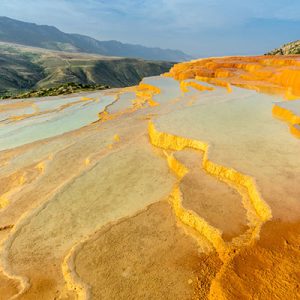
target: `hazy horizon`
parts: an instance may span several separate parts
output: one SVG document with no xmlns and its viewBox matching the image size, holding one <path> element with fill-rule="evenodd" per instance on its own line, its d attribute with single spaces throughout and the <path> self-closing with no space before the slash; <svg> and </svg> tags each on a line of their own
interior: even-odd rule
<svg viewBox="0 0 300 300">
<path fill-rule="evenodd" d="M 12 18 L 41 25 L 48 25 L 55 26 L 63 32 L 84 34 L 100 40 L 116 40 L 126 43 L 140 44 L 145 46 L 175 49 L 181 50 L 196 57 L 207 56 L 236 55 L 249 55 L 262 54 L 283 44 L 300 38 L 300 1 L 273 1 L 269 0 L 263 1 L 256 0 L 245 2 L 234 0 L 223 1 L 219 0 L 204 1 L 200 0 L 155 0 L 151 1 L 143 0 L 126 1 L 122 0 L 115 0 L 112 4 L 102 0 L 88 0 L 83 2 L 78 0 L 54 0 L 50 2 L 45 0 L 29 0 L 25 2 L 20 0 L 2 0 L 0 4 L 0 14 Z"/>
</svg>

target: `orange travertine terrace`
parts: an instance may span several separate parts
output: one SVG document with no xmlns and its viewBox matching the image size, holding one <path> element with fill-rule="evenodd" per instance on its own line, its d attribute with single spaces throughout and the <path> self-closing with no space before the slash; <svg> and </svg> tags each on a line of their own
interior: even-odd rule
<svg viewBox="0 0 300 300">
<path fill-rule="evenodd" d="M 137 87 L 110 90 L 63 97 L 7 101 L 0 102 L 0 299 L 300 299 L 300 184 L 300 58 L 296 56 L 276 56 L 210 58 L 177 64 L 165 76 L 145 78 Z"/>
<path fill-rule="evenodd" d="M 182 82 L 187 79 L 195 79 L 212 83 L 213 84 L 230 88 L 230 84 L 241 87 L 252 89 L 266 93 L 281 94 L 287 100 L 293 100 L 300 97 L 300 58 L 297 56 L 283 56 L 279 57 L 269 56 L 259 56 L 255 57 L 235 57 L 213 58 L 203 59 L 175 65 L 166 76 L 169 76 Z M 300 137 L 300 132 L 299 127 L 300 121 L 295 119 L 287 110 L 275 105 L 273 111 L 276 116 L 292 123 L 290 131 L 296 136 Z"/>
<path fill-rule="evenodd" d="M 300 76 L 299 72 L 300 64 L 300 58 L 296 56 L 286 56 L 282 57 L 266 56 L 259 56 L 255 57 L 233 57 L 215 58 L 201 59 L 185 63 L 180 63 L 174 66 L 169 73 L 170 76 L 177 80 L 182 80 L 196 78 L 197 76 L 207 78 L 222 79 L 221 81 L 250 88 L 271 90 L 270 92 L 282 91 L 288 100 L 294 97 L 299 97 L 300 93 Z"/>
</svg>

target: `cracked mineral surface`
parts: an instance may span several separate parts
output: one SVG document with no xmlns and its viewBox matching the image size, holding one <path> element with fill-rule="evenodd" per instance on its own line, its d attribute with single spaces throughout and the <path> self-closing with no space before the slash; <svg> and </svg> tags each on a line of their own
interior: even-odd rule
<svg viewBox="0 0 300 300">
<path fill-rule="evenodd" d="M 0 103 L 0 299 L 243 299 L 300 299 L 300 293 L 300 184 L 300 60 L 298 56 L 264 57 L 232 57 L 201 59 L 175 65 L 168 73 L 161 76 L 145 78 L 138 86 L 59 97 L 19 100 L 5 100 Z"/>
</svg>

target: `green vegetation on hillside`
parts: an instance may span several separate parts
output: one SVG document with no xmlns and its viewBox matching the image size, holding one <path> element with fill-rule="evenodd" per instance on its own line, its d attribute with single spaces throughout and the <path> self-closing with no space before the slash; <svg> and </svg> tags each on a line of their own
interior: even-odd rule
<svg viewBox="0 0 300 300">
<path fill-rule="evenodd" d="M 106 85 L 102 85 L 98 84 L 94 85 L 75 83 L 68 83 L 54 87 L 48 88 L 42 88 L 38 90 L 33 90 L 21 93 L 13 94 L 15 93 L 7 93 L 0 96 L 0 99 L 6 99 L 10 98 L 19 99 L 37 97 L 56 96 L 61 95 L 65 95 L 79 92 L 97 90 L 101 90 L 110 88 L 110 87 Z"/>
</svg>

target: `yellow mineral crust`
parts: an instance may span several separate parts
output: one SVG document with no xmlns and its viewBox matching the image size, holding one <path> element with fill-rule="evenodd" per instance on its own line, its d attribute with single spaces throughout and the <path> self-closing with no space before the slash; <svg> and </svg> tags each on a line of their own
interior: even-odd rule
<svg viewBox="0 0 300 300">
<path fill-rule="evenodd" d="M 272 111 L 273 115 L 291 124 L 300 124 L 300 116 L 296 115 L 293 111 L 275 104 Z"/>
<path fill-rule="evenodd" d="M 148 102 L 149 106 L 153 107 L 154 106 L 158 106 L 159 104 L 153 98 L 154 95 L 162 93 L 161 92 L 161 90 L 159 88 L 149 84 L 144 83 L 140 83 L 136 88 L 136 91 L 135 91 L 137 99 L 142 99 L 142 102 Z M 140 101 L 136 100 L 138 104 L 138 102 Z"/>
<path fill-rule="evenodd" d="M 83 243 L 74 258 L 74 264 L 79 277 L 90 286 L 90 299 L 100 299 L 104 300 L 119 299 L 175 299 L 188 300 L 193 299 L 196 295 L 194 289 L 200 275 L 203 286 L 196 296 L 205 297 L 209 291 L 209 282 L 219 267 L 220 261 L 211 259 L 199 251 L 196 241 L 177 225 L 176 217 L 167 201 L 161 201 L 150 206 L 135 215 L 104 227 Z M 96 267 L 95 271 L 91 273 L 91 266 Z"/>
<path fill-rule="evenodd" d="M 165 150 L 164 152 L 165 156 L 167 157 L 167 161 L 170 168 L 176 175 L 180 178 L 184 177 L 189 171 L 188 168 L 176 159 L 173 154 L 168 154 Z"/>
<path fill-rule="evenodd" d="M 113 137 L 113 138 L 115 142 L 119 142 L 120 140 L 120 136 L 117 134 L 116 133 Z"/>
<path fill-rule="evenodd" d="M 208 156 L 209 145 L 204 142 L 185 138 L 157 131 L 153 122 L 150 120 L 148 127 L 150 142 L 155 146 L 167 150 L 182 150 L 186 148 L 190 148 L 195 150 L 199 150 L 203 152 L 202 166 L 205 171 L 222 181 L 229 182 L 238 188 L 243 187 L 246 191 L 259 220 L 258 224 L 254 224 L 253 232 L 250 236 L 250 241 L 241 236 L 239 240 L 237 239 L 231 246 L 226 244 L 222 238 L 220 231 L 209 224 L 192 211 L 185 209 L 182 205 L 182 196 L 178 184 L 176 184 L 170 197 L 170 201 L 176 216 L 184 224 L 195 230 L 209 240 L 226 266 L 234 253 L 231 249 L 236 247 L 234 245 L 245 242 L 247 244 L 257 236 L 257 232 L 263 223 L 269 220 L 272 216 L 271 211 L 260 195 L 252 178 L 246 175 L 241 174 L 235 170 L 221 166 L 209 161 Z M 189 171 L 186 167 L 165 151 L 169 168 L 181 179 Z"/>
<path fill-rule="evenodd" d="M 203 219 L 198 216 L 192 211 L 187 210 L 183 208 L 182 203 L 182 197 L 180 189 L 176 184 L 170 196 L 170 202 L 172 206 L 176 216 L 182 223 L 194 229 L 199 233 L 207 238 L 207 240 L 211 242 L 214 247 L 218 252 L 222 256 L 226 251 L 226 246 L 222 238 L 219 230 L 210 225 Z M 188 169 L 176 159 L 174 157 L 172 154 L 170 155 L 166 152 L 164 152 L 167 158 L 167 161 L 170 168 L 180 179 L 188 173 Z"/>
<path fill-rule="evenodd" d="M 255 90 L 259 92 L 274 94 L 280 94 L 285 100 L 294 100 L 300 98 L 300 60 L 298 56 L 287 56 L 279 58 L 264 56 L 258 56 L 254 57 L 233 57 L 215 58 L 201 59 L 193 61 L 176 64 L 165 76 L 172 77 L 180 82 L 181 89 L 186 93 L 188 84 L 183 80 L 188 79 L 195 79 L 201 81 L 210 83 L 219 86 L 223 86 L 227 88 L 228 92 L 231 92 L 230 84 L 240 87 Z M 290 131 L 295 137 L 300 137 L 299 126 L 290 126 Z M 287 112 L 283 113 L 278 111 L 278 108 L 274 108 L 274 116 L 279 114 L 283 117 L 288 117 L 291 121 L 291 116 L 287 116 Z M 299 122 L 291 124 L 300 124 Z"/>
<path fill-rule="evenodd" d="M 109 120 L 113 120 L 122 116 L 123 115 L 131 113 L 136 111 L 144 107 L 146 103 L 151 107 L 154 107 L 160 105 L 153 98 L 153 96 L 160 93 L 160 89 L 154 86 L 145 83 L 141 83 L 137 86 L 128 90 L 135 93 L 135 99 L 132 99 L 131 104 L 124 109 L 116 111 L 110 112 L 110 107 L 112 106 L 120 100 L 120 95 L 122 91 L 118 93 L 113 103 L 106 107 L 106 109 L 98 114 L 99 119 L 102 123 Z M 127 91 L 126 87 L 124 90 Z"/>
<path fill-rule="evenodd" d="M 218 86 L 226 88 L 229 93 L 233 92 L 230 84 L 231 83 L 225 82 L 216 78 L 213 78 L 201 76 L 196 76 L 195 79 L 200 81 L 210 83 L 215 85 Z"/>
<path fill-rule="evenodd" d="M 154 94 L 159 94 L 161 92 L 159 88 L 155 86 L 148 84 L 144 83 L 140 83 L 137 88 L 137 90 L 141 92 Z"/>
<path fill-rule="evenodd" d="M 185 93 L 189 91 L 188 87 L 192 87 L 200 91 L 211 91 L 215 88 L 211 87 L 209 87 L 202 85 L 199 83 L 191 81 L 181 81 L 180 84 L 180 89 Z"/>
<path fill-rule="evenodd" d="M 227 263 L 226 267 L 222 267 L 218 274 L 212 282 L 210 289 L 209 299 L 214 300 L 224 299 L 228 300 L 235 299 L 300 299 L 300 289 L 299 285 L 300 277 L 298 271 L 300 267 L 300 254 L 299 245 L 300 239 L 299 222 L 295 223 L 286 223 L 274 220 L 266 223 L 262 228 L 259 240 L 256 240 L 253 244 L 246 247 L 242 247 L 232 260 Z"/>
<path fill-rule="evenodd" d="M 300 116 L 298 115 L 290 109 L 286 108 L 283 107 L 277 104 L 276 103 L 273 107 L 273 108 L 272 112 L 274 116 L 288 123 L 289 124 L 290 132 L 296 137 L 300 138 Z"/>
<path fill-rule="evenodd" d="M 278 94 L 292 101 L 300 96 L 300 60 L 298 56 L 276 57 L 234 57 L 201 59 L 175 65 L 166 76 L 145 79 L 136 87 L 112 90 L 106 93 L 110 104 L 102 107 L 101 95 L 96 93 L 58 98 L 39 101 L 1 104 L 1 133 L 4 138 L 15 134 L 23 140 L 16 148 L 6 149 L 4 141 L 0 157 L 0 236 L 1 246 L 0 299 L 98 299 L 214 299 L 299 299 L 299 234 L 297 177 L 300 173 L 297 165 L 299 141 L 291 137 L 270 113 L 275 97 L 263 95 L 245 89 Z M 298 100 L 273 106 L 273 114 L 288 123 L 293 134 L 300 137 L 300 116 L 288 106 Z M 49 138 L 47 125 L 54 119 L 56 127 L 73 125 L 89 116 L 84 114 L 89 106 L 91 114 L 101 111 L 99 118 Z M 36 142 L 29 141 L 30 130 L 35 128 L 37 118 L 41 125 Z M 69 107 L 73 113 L 64 112 Z"/>
<path fill-rule="evenodd" d="M 255 229 L 250 242 L 240 243 L 233 247 L 223 241 L 220 231 L 210 225 L 204 220 L 191 211 L 185 209 L 182 205 L 182 195 L 177 183 L 170 196 L 170 202 L 177 218 L 184 224 L 196 230 L 199 234 L 203 235 L 212 243 L 223 263 L 220 269 L 210 283 L 210 290 L 207 296 L 209 300 L 250 298 L 257 294 L 260 299 L 270 299 L 274 296 L 284 300 L 286 294 L 292 299 L 297 299 L 300 294 L 298 282 L 299 276 L 295 272 L 298 266 L 293 266 L 294 259 L 297 263 L 300 252 L 296 246 L 299 241 L 299 225 L 287 225 L 271 220 L 271 211 L 258 192 L 254 180 L 249 176 L 241 174 L 234 170 L 219 166 L 208 160 L 208 145 L 199 141 L 188 139 L 157 131 L 153 123 L 149 121 L 149 135 L 151 143 L 155 146 L 168 150 L 181 150 L 188 147 L 198 150 L 204 151 L 203 168 L 208 172 L 221 180 L 225 178 L 237 185 L 241 185 L 247 189 L 252 203 L 261 221 L 258 230 L 262 230 L 262 237 L 257 241 Z M 173 155 L 165 151 L 169 167 L 180 179 L 187 174 L 188 170 L 185 166 L 175 159 Z M 277 261 L 276 273 L 269 271 L 270 266 Z M 199 283 L 199 298 L 202 293 L 202 288 Z M 282 240 L 278 241 L 277 231 Z"/>
<path fill-rule="evenodd" d="M 0 209 L 6 207 L 10 204 L 10 200 L 15 194 L 19 193 L 22 188 L 27 185 L 32 183 L 40 177 L 44 172 L 46 168 L 46 161 L 49 159 L 46 159 L 33 166 L 28 167 L 27 169 L 23 170 L 13 173 L 6 177 L 0 179 Z M 2 191 L 2 196 L 1 194 Z"/>
<path fill-rule="evenodd" d="M 220 259 L 223 261 L 223 265 L 212 281 L 209 296 L 210 299 L 222 299 L 223 292 L 219 289 L 219 281 L 223 274 L 227 269 L 233 258 L 239 253 L 239 249 L 249 244 L 254 241 L 257 235 L 256 231 L 260 229 L 262 224 L 271 219 L 271 210 L 261 197 L 252 178 L 248 176 L 239 173 L 232 169 L 217 165 L 208 160 L 208 151 L 209 147 L 206 143 L 177 136 L 157 131 L 153 123 L 150 120 L 148 128 L 150 140 L 153 145 L 160 148 L 168 150 L 181 150 L 187 148 L 203 151 L 203 157 L 202 166 L 208 173 L 223 181 L 230 182 L 236 186 L 243 186 L 247 191 L 250 199 L 259 219 L 261 219 L 261 224 L 257 227 L 253 229 L 253 233 L 250 237 L 250 241 L 246 240 L 243 245 L 243 235 L 239 240 L 238 244 L 234 243 L 230 245 L 224 242 L 220 231 L 209 224 L 192 211 L 185 209 L 182 204 L 182 195 L 178 184 L 175 185 L 170 197 L 170 202 L 177 218 L 185 225 L 193 229 L 199 234 L 204 236 L 213 246 L 219 255 Z M 185 166 L 175 159 L 173 155 L 164 151 L 170 168 L 177 175 L 179 179 L 183 178 L 189 171 Z"/>
<path fill-rule="evenodd" d="M 85 164 L 87 167 L 90 163 L 90 158 L 89 157 L 85 159 Z"/>
<path fill-rule="evenodd" d="M 300 124 L 294 124 L 296 125 L 291 125 L 290 128 L 290 132 L 296 137 L 300 138 Z"/>
<path fill-rule="evenodd" d="M 260 223 L 252 206 L 245 192 L 241 190 L 238 191 L 235 187 L 228 182 L 222 182 L 216 177 L 209 174 L 200 166 L 203 158 L 203 152 L 197 151 L 190 149 L 178 151 L 171 154 L 180 165 L 184 165 L 188 172 L 184 176 L 180 177 L 179 186 L 182 196 L 182 204 L 185 208 L 194 212 L 211 225 L 221 230 L 224 241 L 232 243 L 238 239 L 237 244 L 241 243 L 241 236 L 247 233 L 248 237 L 252 227 L 256 226 L 257 223 Z"/>
<path fill-rule="evenodd" d="M 249 197 L 254 208 L 259 218 L 264 222 L 268 220 L 272 217 L 271 211 L 269 207 L 262 198 L 259 192 L 253 179 L 249 176 L 242 174 L 237 171 L 233 169 L 218 165 L 213 162 L 209 160 L 208 155 L 209 151 L 209 146 L 204 142 L 196 140 L 189 139 L 157 131 L 153 123 L 150 120 L 148 129 L 151 143 L 155 146 L 162 148 L 166 150 L 181 150 L 185 148 L 190 148 L 204 152 L 202 164 L 203 168 L 210 174 L 215 176 L 221 180 L 230 182 L 237 186 L 241 186 L 247 190 Z"/>
<path fill-rule="evenodd" d="M 9 206 L 9 201 L 7 196 L 8 195 L 4 194 L 0 196 L 0 209 L 2 209 L 6 207 L 8 204 Z"/>
<path fill-rule="evenodd" d="M 221 81 L 227 82 L 233 84 L 250 85 L 259 88 L 261 82 L 268 84 L 272 87 L 282 89 L 286 92 L 286 96 L 290 99 L 300 95 L 300 62 L 298 56 L 286 56 L 281 58 L 269 56 L 258 56 L 254 57 L 233 57 L 215 58 L 201 59 L 190 62 L 185 62 L 176 64 L 167 75 L 178 80 L 192 79 L 201 78 L 216 78 Z"/>
<path fill-rule="evenodd" d="M 113 119 L 113 116 L 110 114 L 105 110 L 102 112 L 98 113 L 99 120 L 104 121 L 105 121 Z"/>
<path fill-rule="evenodd" d="M 193 212 L 185 209 L 182 205 L 181 197 L 181 193 L 179 187 L 175 186 L 171 195 L 170 196 L 170 202 L 177 218 L 184 224 L 190 227 L 195 230 L 199 234 L 204 236 L 207 240 L 211 242 L 211 243 L 218 253 L 221 259 L 225 261 L 228 250 L 226 245 L 221 236 L 221 232 L 217 229 L 210 225 L 203 219 L 201 218 Z"/>
<path fill-rule="evenodd" d="M 64 259 L 61 267 L 62 271 L 67 287 L 69 291 L 75 292 L 76 298 L 76 299 L 81 300 L 89 299 L 89 287 L 83 282 L 80 279 L 76 272 L 74 264 L 74 257 L 76 254 L 76 252 L 80 246 L 80 242 L 79 244 L 74 245 L 67 255 Z"/>
</svg>

